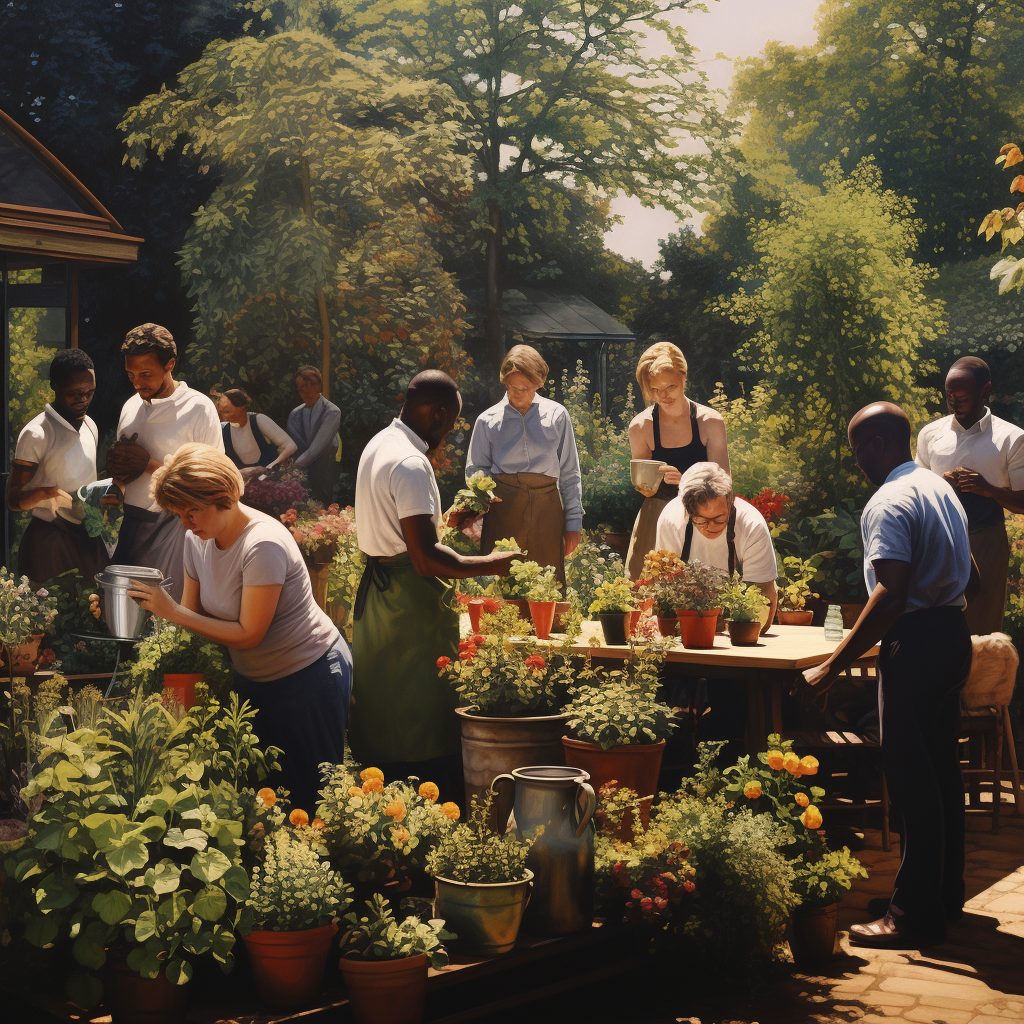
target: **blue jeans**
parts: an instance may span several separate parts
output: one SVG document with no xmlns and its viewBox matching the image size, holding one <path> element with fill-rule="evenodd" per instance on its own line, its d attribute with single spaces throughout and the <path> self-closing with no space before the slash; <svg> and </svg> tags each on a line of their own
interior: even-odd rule
<svg viewBox="0 0 1024 1024">
<path fill-rule="evenodd" d="M 248 699 L 257 712 L 253 725 L 262 747 L 273 745 L 282 749 L 281 771 L 272 773 L 266 784 L 272 787 L 282 786 L 289 790 L 292 805 L 305 810 L 313 820 L 320 786 L 319 764 L 323 763 L 338 764 L 343 761 L 347 718 L 351 695 L 352 661 L 347 644 L 340 639 L 338 644 L 310 665 L 297 672 L 269 682 L 257 682 L 235 673 L 235 688 L 241 697 Z"/>
</svg>

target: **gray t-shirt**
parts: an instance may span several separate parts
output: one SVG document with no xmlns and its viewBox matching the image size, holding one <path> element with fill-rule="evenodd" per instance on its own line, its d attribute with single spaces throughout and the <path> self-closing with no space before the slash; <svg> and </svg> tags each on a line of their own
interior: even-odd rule
<svg viewBox="0 0 1024 1024">
<path fill-rule="evenodd" d="M 230 649 L 233 666 L 242 676 L 258 682 L 269 682 L 297 672 L 316 661 L 339 641 L 340 634 L 328 616 L 314 601 L 309 576 L 297 545 L 285 526 L 262 512 L 241 505 L 250 521 L 239 538 L 226 550 L 219 549 L 214 540 L 200 540 L 191 531 L 185 535 L 184 568 L 187 575 L 198 582 L 200 603 L 206 614 L 222 620 L 235 621 L 239 619 L 243 586 L 281 585 L 282 589 L 274 616 L 262 642 L 252 649 Z"/>
</svg>

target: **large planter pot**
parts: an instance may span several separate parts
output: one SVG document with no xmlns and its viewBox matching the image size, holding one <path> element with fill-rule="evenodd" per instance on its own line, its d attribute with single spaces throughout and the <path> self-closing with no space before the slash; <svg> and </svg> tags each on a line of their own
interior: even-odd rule
<svg viewBox="0 0 1024 1024">
<path fill-rule="evenodd" d="M 528 601 L 530 616 L 534 626 L 535 635 L 540 639 L 549 639 L 556 610 L 556 601 L 534 601 Z"/>
<path fill-rule="evenodd" d="M 657 792 L 660 769 L 666 742 L 621 745 L 605 750 L 599 744 L 562 737 L 566 763 L 582 769 L 589 774 L 592 787 L 598 792 L 607 783 L 616 783 L 615 788 L 626 788 L 634 791 L 640 798 L 639 812 L 642 825 L 647 828 L 653 795 Z M 618 837 L 628 842 L 633 837 L 633 816 L 627 813 L 617 832 Z"/>
<path fill-rule="evenodd" d="M 743 622 L 729 620 L 727 625 L 731 643 L 735 646 L 754 646 L 758 643 L 762 624 L 759 620 Z"/>
<path fill-rule="evenodd" d="M 205 681 L 205 675 L 201 673 L 165 673 L 163 677 L 164 689 L 173 692 L 185 710 L 192 708 L 196 703 L 195 687 L 197 683 Z"/>
<path fill-rule="evenodd" d="M 123 951 L 110 949 L 103 970 L 104 1006 L 110 1014 L 113 1024 L 179 1024 L 184 1018 L 184 1009 L 187 996 L 187 987 L 173 984 L 163 972 L 156 978 L 144 978 L 129 968 Z"/>
<path fill-rule="evenodd" d="M 502 955 L 513 949 L 528 900 L 534 872 L 526 869 L 526 877 L 520 881 L 501 883 L 466 883 L 435 876 L 435 891 L 434 916 L 445 921 L 445 928 L 458 936 L 448 944 L 458 951 L 491 957 Z"/>
<path fill-rule="evenodd" d="M 788 935 L 790 946 L 795 962 L 799 965 L 819 965 L 834 956 L 835 947 L 838 904 L 831 904 L 823 907 L 798 907 L 792 913 L 789 924 Z"/>
<path fill-rule="evenodd" d="M 777 620 L 779 624 L 792 625 L 811 626 L 813 619 L 813 611 L 805 609 L 783 609 L 779 608 L 777 612 Z"/>
<path fill-rule="evenodd" d="M 715 609 L 704 612 L 699 612 L 686 609 L 677 609 L 681 639 L 684 647 L 700 649 L 712 648 L 719 617 L 722 609 Z"/>
<path fill-rule="evenodd" d="M 353 1017 L 357 1024 L 417 1024 L 423 1017 L 428 965 L 426 953 L 395 960 L 381 960 L 367 961 L 342 958 L 338 963 L 348 991 Z"/>
<path fill-rule="evenodd" d="M 251 962 L 256 993 L 262 1001 L 273 1007 L 284 1008 L 299 1006 L 313 1001 L 322 990 L 325 965 L 338 925 L 332 924 L 295 931 L 254 930 L 242 937 Z"/>
<path fill-rule="evenodd" d="M 568 715 L 563 713 L 555 715 L 512 718 L 490 717 L 478 714 L 470 708 L 459 708 L 455 713 L 460 717 L 467 812 L 474 795 L 482 799 L 496 776 L 510 772 L 516 768 L 531 765 L 559 765 L 564 763 L 564 753 L 561 741 Z M 513 792 L 502 790 L 495 799 L 492 810 L 492 827 L 503 833 L 512 809 Z"/>
<path fill-rule="evenodd" d="M 657 618 L 658 628 L 663 638 L 667 638 L 679 635 L 679 624 L 677 616 L 663 616 L 659 615 Z"/>
<path fill-rule="evenodd" d="M 0 676 L 28 676 L 33 674 L 39 659 L 39 648 L 43 638 L 43 633 L 32 636 L 21 644 L 14 647 L 0 646 Z"/>
<path fill-rule="evenodd" d="M 598 614 L 606 646 L 618 646 L 625 645 L 627 641 L 626 626 L 627 613 L 621 612 L 602 612 Z"/>
</svg>

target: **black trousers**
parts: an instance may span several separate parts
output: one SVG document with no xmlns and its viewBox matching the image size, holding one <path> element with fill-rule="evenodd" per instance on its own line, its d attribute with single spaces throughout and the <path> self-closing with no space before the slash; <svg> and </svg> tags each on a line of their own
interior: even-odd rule
<svg viewBox="0 0 1024 1024">
<path fill-rule="evenodd" d="M 946 914 L 961 910 L 964 900 L 965 824 L 964 791 L 958 751 L 959 696 L 971 668 L 971 639 L 962 610 L 945 607 L 914 611 L 902 616 L 882 640 L 879 659 L 879 707 L 884 771 L 901 833 L 902 856 L 891 904 L 907 915 L 906 922 L 925 931 L 944 933 Z"/>
</svg>

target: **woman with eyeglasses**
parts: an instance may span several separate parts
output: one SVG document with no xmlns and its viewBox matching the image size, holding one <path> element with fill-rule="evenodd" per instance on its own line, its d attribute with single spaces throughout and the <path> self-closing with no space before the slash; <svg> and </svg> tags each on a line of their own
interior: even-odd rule
<svg viewBox="0 0 1024 1024">
<path fill-rule="evenodd" d="M 713 462 L 729 473 L 727 440 L 724 420 L 716 411 L 686 398 L 685 389 L 688 366 L 682 351 L 672 343 L 662 342 L 650 346 L 642 355 L 637 365 L 636 378 L 648 407 L 631 421 L 629 428 L 631 458 L 664 462 L 661 468 L 662 480 L 654 489 L 634 488 L 646 497 L 635 522 L 626 562 L 628 575 L 635 580 L 640 578 L 647 553 L 654 550 L 658 521 L 667 504 L 676 497 L 682 474 L 696 463 Z"/>
<path fill-rule="evenodd" d="M 500 379 L 506 390 L 506 397 L 479 415 L 474 425 L 467 455 L 467 478 L 479 470 L 496 480 L 495 496 L 501 500 L 491 505 L 482 523 L 481 554 L 489 554 L 498 538 L 514 537 L 520 549 L 539 564 L 555 566 L 558 580 L 564 584 L 564 560 L 579 544 L 583 517 L 581 471 L 573 427 L 568 411 L 561 405 L 536 393 L 545 383 L 550 368 L 538 352 L 528 345 L 518 345 L 509 350 L 500 370 Z"/>
<path fill-rule="evenodd" d="M 770 602 L 768 617 L 761 630 L 762 635 L 774 619 L 777 603 L 776 579 L 778 574 L 776 558 L 768 525 L 762 514 L 750 503 L 734 495 L 731 476 L 719 466 L 710 462 L 701 462 L 689 468 L 682 476 L 678 497 L 667 504 L 658 522 L 656 537 L 656 549 L 674 551 L 686 562 L 693 560 L 740 575 L 745 583 L 756 585 Z"/>
</svg>

